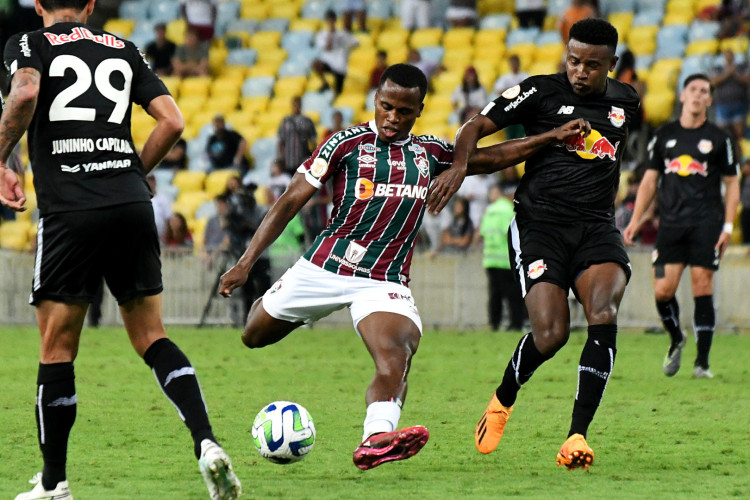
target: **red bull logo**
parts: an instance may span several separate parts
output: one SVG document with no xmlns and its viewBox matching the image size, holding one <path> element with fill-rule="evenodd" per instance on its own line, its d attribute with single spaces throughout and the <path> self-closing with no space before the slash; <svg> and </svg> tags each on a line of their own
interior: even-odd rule
<svg viewBox="0 0 750 500">
<path fill-rule="evenodd" d="M 530 279 L 537 279 L 546 271 L 547 267 L 543 260 L 541 259 L 531 263 L 528 267 L 527 274 Z"/>
<path fill-rule="evenodd" d="M 673 173 L 680 176 L 699 175 L 706 177 L 708 174 L 708 168 L 706 162 L 699 162 L 689 155 L 681 155 L 676 158 L 671 160 L 665 160 L 665 168 L 664 173 L 667 174 Z"/>
<path fill-rule="evenodd" d="M 564 143 L 565 148 L 569 151 L 575 152 L 584 159 L 592 159 L 596 158 L 603 159 L 608 158 L 615 162 L 616 156 L 620 141 L 616 142 L 614 145 L 597 131 L 592 129 L 591 133 L 586 138 L 581 135 L 577 135 L 567 139 Z"/>
</svg>

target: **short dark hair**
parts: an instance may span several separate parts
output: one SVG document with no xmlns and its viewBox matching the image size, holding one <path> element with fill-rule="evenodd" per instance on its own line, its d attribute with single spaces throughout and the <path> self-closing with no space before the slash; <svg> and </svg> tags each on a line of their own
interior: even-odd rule
<svg viewBox="0 0 750 500">
<path fill-rule="evenodd" d="M 88 3 L 88 0 L 40 0 L 40 4 L 45 11 L 50 12 L 60 9 L 68 8 L 72 8 L 79 11 L 83 11 Z"/>
<path fill-rule="evenodd" d="M 569 35 L 570 40 L 574 39 L 582 43 L 593 45 L 605 45 L 609 47 L 613 54 L 616 50 L 618 41 L 618 33 L 615 27 L 605 20 L 596 18 L 587 18 L 577 22 L 570 28 Z"/>
<path fill-rule="evenodd" d="M 710 79 L 706 74 L 702 73 L 693 73 L 685 78 L 683 85 L 683 89 L 689 85 L 692 82 L 696 80 L 703 80 L 709 83 L 709 89 L 712 94 L 713 90 L 713 86 Z"/>
<path fill-rule="evenodd" d="M 405 88 L 413 88 L 418 87 L 420 92 L 420 100 L 423 100 L 426 94 L 428 83 L 425 75 L 418 67 L 408 64 L 400 63 L 389 66 L 384 72 L 379 83 L 378 88 L 382 87 L 386 80 L 389 80 L 396 84 Z"/>
<path fill-rule="evenodd" d="M 337 16 L 335 10 L 331 9 L 329 9 L 325 11 L 324 15 L 324 19 L 327 20 L 336 20 Z"/>
</svg>

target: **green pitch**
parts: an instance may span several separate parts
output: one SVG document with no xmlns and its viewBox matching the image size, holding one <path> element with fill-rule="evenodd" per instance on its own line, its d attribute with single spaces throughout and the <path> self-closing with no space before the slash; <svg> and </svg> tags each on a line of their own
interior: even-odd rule
<svg viewBox="0 0 750 500">
<path fill-rule="evenodd" d="M 424 424 L 432 436 L 419 456 L 362 473 L 351 463 L 351 454 L 361 438 L 365 391 L 373 372 L 372 363 L 359 338 L 350 330 L 332 330 L 318 326 L 299 330 L 277 345 L 254 351 L 242 347 L 237 330 L 170 328 L 169 333 L 197 368 L 216 435 L 231 456 L 246 498 L 318 499 L 487 499 L 506 498 L 605 499 L 666 498 L 748 498 L 750 494 L 750 371 L 750 335 L 717 335 L 712 355 L 713 380 L 692 379 L 693 344 L 686 349 L 682 371 L 670 379 L 661 373 L 661 361 L 667 346 L 666 336 L 632 332 L 619 335 L 617 363 L 603 402 L 589 432 L 589 443 L 597 455 L 591 471 L 568 471 L 555 466 L 555 456 L 567 433 L 576 383 L 576 366 L 585 335 L 574 333 L 566 347 L 539 370 L 522 392 L 499 449 L 483 457 L 474 448 L 473 431 L 520 336 L 516 333 L 427 331 L 412 366 L 409 393 L 400 425 Z M 148 368 L 131 349 L 123 328 L 85 330 L 76 367 L 79 415 L 71 437 L 68 474 L 75 500 L 206 500 L 208 496 L 192 452 L 192 443 L 174 408 L 162 394 Z M 41 467 L 33 413 L 38 346 L 36 328 L 0 328 L 3 357 L 0 369 L 2 385 L 0 499 L 14 498 Z M 284 467 L 262 460 L 253 447 L 250 427 L 258 410 L 273 400 L 293 400 L 305 406 L 313 416 L 318 434 L 314 449 L 302 462 Z"/>
</svg>

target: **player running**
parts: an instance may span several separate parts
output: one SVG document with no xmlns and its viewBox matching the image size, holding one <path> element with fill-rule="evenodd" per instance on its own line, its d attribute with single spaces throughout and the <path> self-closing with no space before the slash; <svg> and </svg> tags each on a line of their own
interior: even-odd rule
<svg viewBox="0 0 750 500">
<path fill-rule="evenodd" d="M 565 345 L 571 332 L 568 293 L 571 288 L 583 306 L 588 324 L 588 338 L 581 354 L 578 370 L 578 383 L 569 433 L 557 456 L 557 463 L 571 469 L 590 466 L 595 456 L 586 441 L 587 431 L 605 390 L 615 360 L 618 308 L 630 275 L 629 260 L 619 232 L 614 224 L 614 200 L 618 186 L 620 164 L 631 121 L 638 113 L 639 97 L 631 87 L 608 77 L 616 62 L 617 31 L 612 25 L 600 19 L 585 19 L 571 27 L 566 59 L 566 72 L 553 75 L 534 76 L 506 91 L 460 129 L 455 147 L 454 167 L 463 168 L 480 139 L 512 124 L 522 124 L 527 134 L 534 134 L 564 122 L 572 117 L 582 118 L 590 124 L 590 133 L 577 135 L 564 144 L 545 147 L 526 161 L 525 172 L 515 196 L 516 216 L 509 230 L 511 260 L 519 277 L 529 314 L 532 332 L 522 337 L 506 368 L 501 382 L 476 428 L 475 443 L 481 453 L 491 453 L 498 445 L 520 389 L 538 367 Z"/>
<path fill-rule="evenodd" d="M 427 428 L 420 426 L 397 428 L 407 390 L 407 375 L 421 339 L 422 323 L 408 284 L 413 245 L 421 223 L 431 181 L 450 166 L 453 156 L 452 146 L 430 135 L 414 136 L 409 133 L 422 110 L 427 84 L 424 74 L 414 66 L 399 63 L 386 69 L 375 96 L 375 120 L 339 132 L 320 145 L 310 158 L 300 166 L 289 187 L 270 210 L 240 260 L 220 278 L 219 292 L 226 297 L 243 284 L 254 263 L 310 198 L 330 179 L 334 185 L 333 213 L 327 225 L 304 256 L 253 305 L 241 338 L 247 347 L 256 348 L 275 343 L 305 322 L 314 321 L 346 306 L 350 309 L 354 326 L 374 360 L 376 372 L 366 394 L 367 407 L 362 442 L 353 453 L 353 462 L 365 471 L 386 462 L 405 459 L 417 454 L 430 437 Z M 472 167 L 495 170 L 518 162 L 534 148 L 580 133 L 582 123 L 578 119 L 550 132 L 498 147 L 504 151 L 491 155 L 480 149 L 472 158 Z M 440 210 L 460 185 L 465 171 L 448 171 L 433 186 L 431 209 Z"/>
<path fill-rule="evenodd" d="M 11 73 L 11 89 L 0 127 L 0 201 L 15 210 L 24 209 L 25 195 L 14 174 L 6 168 L 8 156 L 26 129 L 40 214 L 31 302 L 35 307 L 41 334 L 41 348 L 37 382 L 36 413 L 39 443 L 45 464 L 32 491 L 17 495 L 16 500 L 73 500 L 66 473 L 68 438 L 78 410 L 73 366 L 87 309 L 103 276 L 118 302 L 124 325 L 134 348 L 152 370 L 160 386 L 190 430 L 199 466 L 213 500 L 238 498 L 241 489 L 229 459 L 213 435 L 195 371 L 182 351 L 166 337 L 161 315 L 161 270 L 159 243 L 145 175 L 162 159 L 183 132 L 183 117 L 162 82 L 153 74 L 134 44 L 85 24 L 94 9 L 94 0 L 38 0 L 36 7 L 45 28 L 11 37 L 5 48 L 5 62 Z M 130 132 L 131 103 L 142 105 L 157 122 L 139 157 L 135 150 Z"/>
<path fill-rule="evenodd" d="M 712 88 L 707 75 L 696 74 L 686 77 L 680 98 L 682 109 L 679 120 L 667 124 L 658 130 L 649 145 L 649 163 L 638 190 L 632 220 L 622 233 L 626 244 L 631 244 L 645 220 L 644 213 L 659 189 L 659 226 L 653 263 L 656 306 L 664 326 L 671 338 L 671 343 L 663 364 L 663 371 L 668 376 L 674 376 L 680 368 L 682 351 L 686 343 L 686 336 L 680 325 L 678 304 L 675 295 L 683 271 L 689 264 L 694 302 L 693 322 L 697 351 L 693 374 L 698 378 L 713 378 L 708 361 L 715 325 L 715 312 L 713 302 L 713 276 L 729 243 L 740 197 L 738 174 L 739 169 L 730 135 L 707 120 L 707 110 L 712 101 Z M 725 207 L 721 195 L 722 181 L 725 188 Z"/>
</svg>

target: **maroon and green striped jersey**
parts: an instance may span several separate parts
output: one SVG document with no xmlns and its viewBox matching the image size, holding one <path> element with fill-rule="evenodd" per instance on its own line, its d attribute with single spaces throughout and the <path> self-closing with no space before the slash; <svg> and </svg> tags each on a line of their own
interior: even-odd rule
<svg viewBox="0 0 750 500">
<path fill-rule="evenodd" d="M 433 136 L 410 136 L 402 142 L 385 143 L 378 138 L 375 123 L 371 122 L 340 131 L 320 144 L 314 154 L 297 169 L 312 185 L 319 188 L 331 178 L 333 187 L 333 211 L 327 225 L 303 257 L 326 270 L 342 275 L 355 276 L 407 284 L 414 242 L 423 218 L 428 187 L 432 178 L 451 166 L 453 155 L 453 146 Z"/>
</svg>

